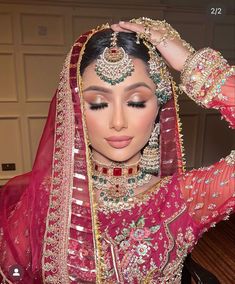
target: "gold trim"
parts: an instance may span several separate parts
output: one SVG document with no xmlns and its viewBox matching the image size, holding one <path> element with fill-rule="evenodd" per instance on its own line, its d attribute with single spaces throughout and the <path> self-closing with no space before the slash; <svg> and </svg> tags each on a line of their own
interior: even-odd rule
<svg viewBox="0 0 235 284">
<path fill-rule="evenodd" d="M 82 94 L 82 79 L 81 75 L 79 71 L 82 58 L 87 43 L 90 38 L 97 32 L 109 27 L 108 24 L 97 27 L 97 29 L 93 29 L 87 38 L 86 42 L 84 43 L 79 55 L 77 66 L 77 78 L 78 94 L 80 98 L 81 105 L 82 121 L 86 152 L 87 161 L 87 165 L 88 187 L 91 207 L 92 227 L 94 230 L 93 237 L 94 247 L 94 251 L 96 266 L 96 284 L 102 284 L 102 272 L 104 269 L 104 258 L 102 252 L 101 245 L 100 240 L 101 242 L 101 235 L 99 227 L 99 223 L 97 215 L 97 206 L 92 188 L 92 170 L 91 155 L 91 151 L 89 145 L 88 133 L 86 125 L 85 112 L 84 102 Z"/>
<path fill-rule="evenodd" d="M 50 193 L 49 206 L 47 212 L 42 258 L 42 273 L 43 283 L 54 284 L 64 283 L 62 284 L 70 283 L 67 266 L 68 237 L 71 211 L 68 209 L 70 205 L 71 201 L 73 174 L 73 150 L 74 136 L 74 116 L 73 105 L 70 87 L 69 86 L 69 76 L 71 51 L 66 58 L 61 77 L 56 99 L 55 130 L 52 169 L 52 182 L 50 188 Z M 55 163 L 59 160 L 62 163 L 61 167 L 57 167 L 58 163 Z"/>
<path fill-rule="evenodd" d="M 0 266 L 0 275 L 1 275 L 3 279 L 1 280 L 3 281 L 2 284 L 8 284 L 6 283 L 10 284 L 13 284 L 13 282 L 12 282 L 8 279 L 7 278 L 3 272 Z"/>
<path fill-rule="evenodd" d="M 164 276 L 162 276 L 157 280 L 162 280 L 158 283 L 172 283 L 170 282 L 166 282 L 166 277 L 168 280 L 168 274 L 164 274 L 167 269 L 170 262 L 169 263 L 170 255 L 171 251 L 173 250 L 176 244 L 173 236 L 169 227 L 169 223 L 170 224 L 177 219 L 184 213 L 187 208 L 185 204 L 182 207 L 171 216 L 166 219 L 162 224 L 165 230 L 165 233 L 167 238 L 169 242 L 168 247 L 164 256 L 164 261 L 162 261 L 161 265 L 159 268 L 151 270 L 145 277 L 143 281 L 143 284 L 151 283 L 151 279 L 152 281 L 155 273 L 155 272 L 159 272 Z M 177 260 L 177 255 L 176 258 L 174 261 Z M 163 279 L 164 282 L 162 282 Z"/>
<path fill-rule="evenodd" d="M 182 163 L 182 171 L 185 172 L 186 163 L 185 156 L 185 151 L 183 143 L 182 126 L 182 124 L 180 120 L 179 114 L 179 110 L 178 97 L 177 92 L 178 88 L 176 84 L 172 78 L 172 84 L 174 103 L 176 111 L 177 125 L 177 132 L 179 140 L 179 145 L 175 145 L 178 146 L 179 146 L 180 152 L 181 157 L 179 157 L 177 155 L 178 162 L 177 160 L 177 164 L 179 164 L 179 159 L 181 158 L 180 163 L 181 161 Z M 176 138 L 176 143 L 178 143 L 178 141 Z"/>
</svg>

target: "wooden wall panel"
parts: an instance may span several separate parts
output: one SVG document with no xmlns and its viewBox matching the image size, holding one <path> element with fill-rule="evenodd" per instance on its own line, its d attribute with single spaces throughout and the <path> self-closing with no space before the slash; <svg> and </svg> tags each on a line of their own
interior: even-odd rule
<svg viewBox="0 0 235 284">
<path fill-rule="evenodd" d="M 59 75 L 62 69 L 63 63 L 66 55 L 46 54 L 24 54 L 25 73 L 26 87 L 26 97 L 27 101 L 33 102 L 40 101 L 50 101 L 55 92 L 55 91 L 58 86 L 59 79 Z"/>
<path fill-rule="evenodd" d="M 11 177 L 21 173 L 23 169 L 23 157 L 22 148 L 23 146 L 21 138 L 20 119 L 19 117 L 13 117 L 7 116 L 9 117 L 0 117 L 0 133 L 1 137 L 0 142 L 0 147 L 1 151 L 0 158 L 0 182 L 5 181 Z M 16 171 L 2 171 L 2 163 L 15 163 L 16 167 Z"/>
<path fill-rule="evenodd" d="M 108 17 L 104 17 L 98 16 L 94 17 L 88 16 L 74 16 L 72 20 L 73 34 L 73 39 L 75 40 L 83 33 L 89 30 L 90 29 L 102 24 L 108 22 Z"/>
<path fill-rule="evenodd" d="M 0 87 L 1 85 L 0 92 L 0 101 L 6 101 L 10 102 L 17 101 L 17 97 L 16 76 L 16 70 L 14 54 L 10 53 L 9 54 L 5 53 L 0 53 Z"/>
<path fill-rule="evenodd" d="M 13 39 L 12 22 L 12 15 L 7 13 L 0 13 L 0 44 L 11 44 L 13 43 Z"/>
<path fill-rule="evenodd" d="M 234 49 L 235 45 L 235 26 L 234 22 L 235 20 L 231 20 L 231 24 L 230 21 L 227 23 L 215 23 L 213 30 L 213 47 L 221 52 L 226 59 L 231 63 L 229 64 L 235 64 L 235 53 Z"/>
<path fill-rule="evenodd" d="M 57 15 L 29 14 L 21 14 L 22 31 L 22 44 L 43 45 L 63 45 L 65 40 L 64 37 L 64 20 L 62 15 Z"/>
</svg>

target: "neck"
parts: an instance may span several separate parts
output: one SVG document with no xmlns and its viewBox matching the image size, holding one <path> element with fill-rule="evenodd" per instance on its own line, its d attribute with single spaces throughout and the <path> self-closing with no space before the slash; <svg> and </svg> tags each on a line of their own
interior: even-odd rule
<svg viewBox="0 0 235 284">
<path fill-rule="evenodd" d="M 140 159 L 141 157 L 141 153 L 139 152 L 132 157 L 128 159 L 118 160 L 113 160 L 106 157 L 95 151 L 92 151 L 92 161 L 98 164 L 105 166 L 112 166 L 119 167 L 117 166 L 124 167 L 128 167 L 133 166 L 139 164 Z"/>
</svg>

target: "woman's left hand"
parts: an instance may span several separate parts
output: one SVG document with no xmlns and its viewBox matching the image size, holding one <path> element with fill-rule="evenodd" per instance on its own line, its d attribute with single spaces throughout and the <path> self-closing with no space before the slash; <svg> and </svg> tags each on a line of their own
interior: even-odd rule
<svg viewBox="0 0 235 284">
<path fill-rule="evenodd" d="M 183 45 L 183 41 L 182 40 L 178 38 L 173 38 L 175 39 L 171 40 L 166 39 L 165 43 L 163 42 L 159 43 L 156 47 L 164 58 L 169 66 L 178 71 L 182 70 L 186 59 L 191 53 L 188 49 L 188 48 Z M 114 24 L 110 26 L 114 31 L 119 32 L 131 32 L 142 33 L 146 32 L 146 30 L 144 24 L 140 24 L 120 21 L 118 24 Z M 164 30 L 155 30 L 152 26 L 149 30 L 150 36 L 150 41 L 154 46 L 154 43 L 159 41 L 162 37 L 166 31 Z"/>
</svg>

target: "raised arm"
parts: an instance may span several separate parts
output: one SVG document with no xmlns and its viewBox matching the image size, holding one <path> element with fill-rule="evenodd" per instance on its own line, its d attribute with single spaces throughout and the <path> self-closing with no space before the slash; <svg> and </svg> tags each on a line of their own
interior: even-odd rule
<svg viewBox="0 0 235 284">
<path fill-rule="evenodd" d="M 204 107 L 218 109 L 223 117 L 227 120 L 231 128 L 235 128 L 235 66 L 230 66 L 220 53 L 210 48 L 203 48 L 188 57 L 181 73 L 181 81 L 180 88 L 191 98 L 198 104 L 202 105 Z"/>
<path fill-rule="evenodd" d="M 222 115 L 229 123 L 230 127 L 235 128 L 235 67 L 231 67 L 219 52 L 210 48 L 206 48 L 196 51 L 180 37 L 178 33 L 165 21 L 153 21 L 145 18 L 141 18 L 131 22 L 121 22 L 111 27 L 116 31 L 136 32 L 139 36 L 148 40 L 157 48 L 169 66 L 181 72 L 181 81 L 180 88 L 190 97 L 203 107 L 218 109 Z M 189 213 L 203 230 L 227 216 L 234 208 L 235 172 L 235 150 L 230 155 L 217 163 L 209 167 L 193 170 L 182 175 L 178 179 L 182 194 L 188 206 Z"/>
<path fill-rule="evenodd" d="M 235 185 L 235 151 L 233 150 L 230 155 L 209 167 L 193 170 L 183 175 L 178 179 L 183 196 L 187 203 L 190 215 L 201 225 L 202 231 L 218 222 L 222 219 L 227 217 L 234 209 Z M 235 128 L 235 68 L 230 66 L 220 53 L 209 48 L 205 48 L 196 52 L 187 59 L 181 74 L 181 87 L 191 98 L 204 107 L 218 109 L 221 113 L 222 117 L 227 120 L 231 128 Z"/>
</svg>

